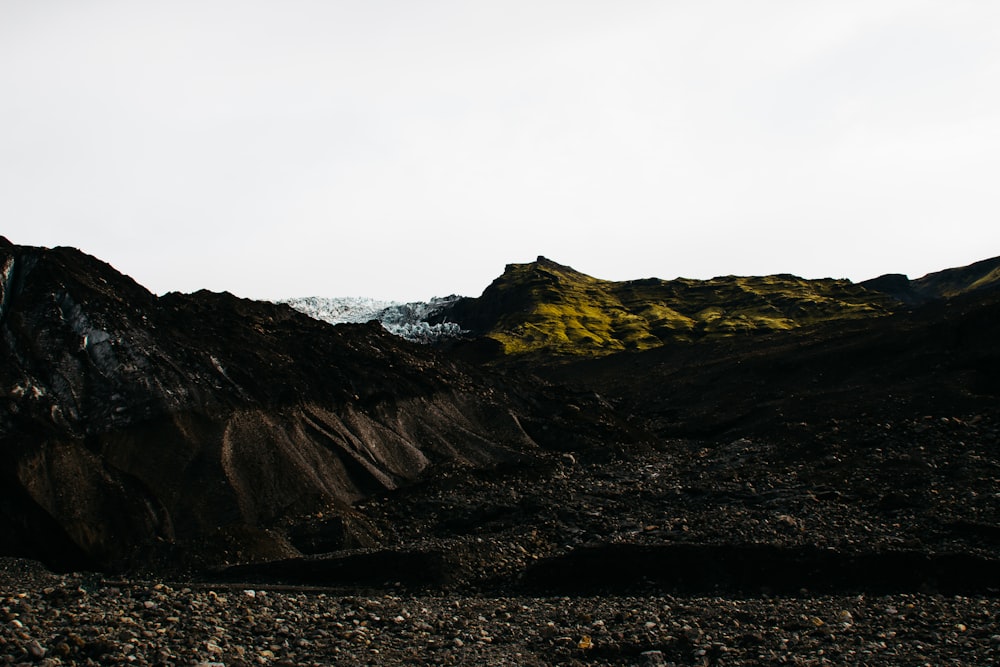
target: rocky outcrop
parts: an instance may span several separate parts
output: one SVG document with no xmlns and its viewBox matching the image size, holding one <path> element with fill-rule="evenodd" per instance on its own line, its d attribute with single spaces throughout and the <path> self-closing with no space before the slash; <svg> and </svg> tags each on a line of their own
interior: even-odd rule
<svg viewBox="0 0 1000 667">
<path fill-rule="evenodd" d="M 376 324 L 329 327 L 283 306 L 206 292 L 158 297 L 104 263 L 75 250 L 22 247 L 0 242 L 0 535 L 0 552 L 41 558 L 56 567 L 120 568 L 213 565 L 227 561 L 296 556 L 296 523 L 336 518 L 340 545 L 374 544 L 378 531 L 352 517 L 351 502 L 416 479 L 438 460 L 484 466 L 524 455 L 535 447 L 511 409 L 515 402 L 429 349 L 393 337 Z"/>
</svg>

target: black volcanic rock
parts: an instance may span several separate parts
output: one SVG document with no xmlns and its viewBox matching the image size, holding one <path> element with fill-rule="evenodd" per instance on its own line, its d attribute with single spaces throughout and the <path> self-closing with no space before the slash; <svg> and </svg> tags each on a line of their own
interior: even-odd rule
<svg viewBox="0 0 1000 667">
<path fill-rule="evenodd" d="M 38 557 L 55 566 L 117 568 L 296 556 L 286 532 L 300 517 L 341 516 L 347 531 L 340 543 L 362 544 L 376 541 L 368 526 L 351 518 L 351 502 L 417 478 L 437 460 L 482 465 L 518 457 L 535 446 L 514 417 L 509 401 L 428 348 L 405 343 L 375 324 L 332 327 L 277 305 L 206 292 L 156 296 L 106 264 L 73 249 L 20 247 L 6 244 L 0 252 L 0 553 Z"/>
</svg>

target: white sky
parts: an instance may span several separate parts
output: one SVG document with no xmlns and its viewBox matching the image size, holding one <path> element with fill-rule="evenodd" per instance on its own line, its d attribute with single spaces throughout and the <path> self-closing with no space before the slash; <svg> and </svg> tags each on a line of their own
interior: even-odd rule
<svg viewBox="0 0 1000 667">
<path fill-rule="evenodd" d="M 511 262 L 529 262 L 540 254 L 603 279 L 781 273 L 860 280 L 891 271 L 917 276 L 1000 254 L 1000 3 L 993 0 L 422 0 L 0 0 L 0 234 L 21 245 L 74 245 L 107 261 L 156 292 L 205 288 L 258 298 L 316 295 L 421 299 L 454 293 L 476 296 Z"/>
</svg>

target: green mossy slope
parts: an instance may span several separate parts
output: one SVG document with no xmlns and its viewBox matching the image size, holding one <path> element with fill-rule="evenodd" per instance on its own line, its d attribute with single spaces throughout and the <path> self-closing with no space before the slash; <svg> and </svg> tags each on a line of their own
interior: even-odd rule
<svg viewBox="0 0 1000 667">
<path fill-rule="evenodd" d="M 541 257 L 533 263 L 508 265 L 503 275 L 494 281 L 479 298 L 459 301 L 448 317 L 483 336 L 497 341 L 508 356 L 539 352 L 567 355 L 599 356 L 621 351 L 649 349 L 669 343 L 791 329 L 830 320 L 879 316 L 891 312 L 897 302 L 886 295 L 843 280 L 807 280 L 790 275 L 755 277 L 726 276 L 705 280 L 676 279 L 671 281 L 652 279 L 617 282 L 598 279 Z"/>
</svg>

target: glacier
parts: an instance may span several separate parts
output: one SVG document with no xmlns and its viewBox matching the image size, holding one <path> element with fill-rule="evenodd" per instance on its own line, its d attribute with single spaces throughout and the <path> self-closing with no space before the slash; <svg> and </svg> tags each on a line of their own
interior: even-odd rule
<svg viewBox="0 0 1000 667">
<path fill-rule="evenodd" d="M 427 344 L 460 338 L 468 332 L 455 322 L 429 323 L 428 319 L 462 298 L 456 295 L 445 297 L 434 297 L 430 301 L 405 303 L 364 297 L 306 297 L 282 299 L 275 302 L 286 304 L 298 311 L 329 324 L 360 323 L 376 320 L 389 332 L 410 341 Z"/>
</svg>

